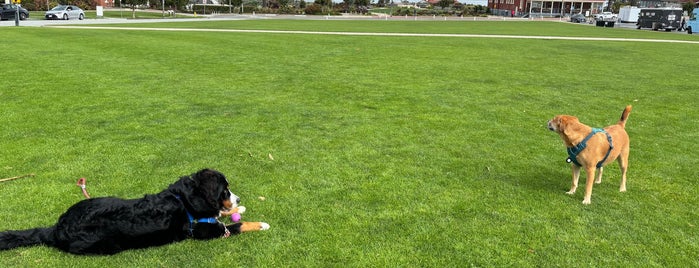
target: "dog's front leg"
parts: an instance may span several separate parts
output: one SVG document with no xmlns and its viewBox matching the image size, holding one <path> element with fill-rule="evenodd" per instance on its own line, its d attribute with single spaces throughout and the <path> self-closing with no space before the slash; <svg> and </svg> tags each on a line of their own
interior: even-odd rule
<svg viewBox="0 0 699 268">
<path fill-rule="evenodd" d="M 588 205 L 586 204 L 591 204 L 591 196 L 593 185 L 594 185 L 595 173 L 596 168 L 593 166 L 589 166 L 585 168 L 586 170 L 586 178 L 587 176 L 585 191 L 584 198 L 582 203 Z"/>
<path fill-rule="evenodd" d="M 241 232 L 256 231 L 268 230 L 270 227 L 270 225 L 264 222 L 243 222 L 241 228 L 240 227 Z"/>
<path fill-rule="evenodd" d="M 597 175 L 595 182 L 596 184 L 600 184 L 602 181 L 603 167 L 601 167 L 596 171 L 598 172 Z"/>
<path fill-rule="evenodd" d="M 571 189 L 566 193 L 571 195 L 575 193 L 578 185 L 578 183 L 580 172 L 580 167 L 574 164 L 571 164 L 572 168 L 572 184 Z"/>
<path fill-rule="evenodd" d="M 237 223 L 230 225 L 228 225 L 227 228 L 231 233 L 232 234 L 236 235 L 244 232 L 257 231 L 262 231 L 270 229 L 270 225 L 264 222 L 239 222 L 241 223 Z"/>
<path fill-rule="evenodd" d="M 235 213 L 243 214 L 246 210 L 246 207 L 242 206 L 239 206 L 227 211 L 222 210 L 221 212 L 220 210 L 220 216 L 230 216 Z"/>
</svg>

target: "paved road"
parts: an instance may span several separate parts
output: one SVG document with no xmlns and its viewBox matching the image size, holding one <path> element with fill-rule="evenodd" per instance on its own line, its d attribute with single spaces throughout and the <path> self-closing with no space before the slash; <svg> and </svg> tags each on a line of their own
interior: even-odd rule
<svg viewBox="0 0 699 268">
<path fill-rule="evenodd" d="M 192 21 L 192 19 L 186 19 L 188 18 L 180 19 L 129 19 L 113 18 L 95 19 L 73 20 L 46 20 L 39 18 L 30 18 L 30 19 L 19 22 L 20 26 L 38 27 L 60 25 L 79 25 L 102 24 L 125 23 L 133 23 L 156 22 L 184 21 Z M 0 27 L 5 26 L 15 26 L 15 20 L 9 20 L 7 21 L 0 21 Z"/>
<path fill-rule="evenodd" d="M 103 27 L 89 26 L 93 24 L 134 23 L 188 21 L 190 22 L 197 19 L 188 18 L 176 19 L 124 19 L 116 18 L 73 20 L 64 21 L 60 20 L 53 20 L 33 19 L 32 18 L 20 22 L 20 26 L 42 27 L 47 26 L 61 28 L 82 28 L 112 30 L 157 31 L 191 31 L 214 32 L 249 32 L 266 33 L 338 35 L 373 36 L 402 36 L 443 37 L 478 38 L 532 39 L 559 40 L 600 41 L 639 42 L 670 43 L 680 43 L 699 44 L 699 41 L 651 39 L 617 38 L 585 37 L 539 36 L 499 35 L 465 34 L 424 34 L 402 33 L 380 33 L 358 32 L 331 32 L 297 31 L 257 30 L 213 29 L 160 28 L 124 27 Z M 346 17 L 306 16 L 242 15 L 222 15 L 213 17 L 202 17 L 201 20 L 213 21 L 218 20 L 272 19 L 286 19 L 290 18 L 299 19 L 317 19 L 321 20 L 350 19 Z M 15 21 L 0 21 L 0 26 L 15 26 Z M 616 27 L 623 28 L 627 28 L 635 30 L 634 24 L 620 24 Z M 392 20 L 413 20 L 413 18 L 393 17 Z M 362 19 L 372 19 L 377 20 L 376 17 L 361 16 Z M 681 35 L 687 33 L 674 31 Z M 421 20 L 432 20 L 428 17 Z M 487 19 L 490 20 L 503 20 L 501 19 Z M 468 20 L 462 18 L 459 20 Z M 452 18 L 456 20 L 460 18 Z M 588 27 L 595 27 L 591 25 Z"/>
</svg>

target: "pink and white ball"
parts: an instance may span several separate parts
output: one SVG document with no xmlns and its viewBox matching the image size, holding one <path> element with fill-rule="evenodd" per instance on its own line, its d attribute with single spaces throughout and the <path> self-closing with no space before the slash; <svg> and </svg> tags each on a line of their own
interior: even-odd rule
<svg viewBox="0 0 699 268">
<path fill-rule="evenodd" d="M 239 222 L 241 219 L 242 218 L 240 213 L 235 213 L 231 214 L 231 220 L 234 222 Z"/>
</svg>

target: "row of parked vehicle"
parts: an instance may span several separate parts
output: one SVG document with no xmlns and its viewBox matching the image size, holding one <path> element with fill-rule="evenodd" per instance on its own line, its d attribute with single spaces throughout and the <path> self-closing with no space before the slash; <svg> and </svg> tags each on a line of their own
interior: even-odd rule
<svg viewBox="0 0 699 268">
<path fill-rule="evenodd" d="M 595 21 L 608 21 L 612 22 L 617 21 L 619 15 L 611 12 L 600 12 L 602 13 L 595 14 L 593 17 Z M 570 22 L 577 23 L 583 23 L 587 22 L 587 19 L 583 14 L 579 13 L 578 14 L 574 14 L 570 16 Z"/>
<path fill-rule="evenodd" d="M 83 20 L 85 16 L 84 10 L 76 6 L 72 5 L 59 5 L 44 13 L 44 18 L 49 20 L 56 19 L 64 20 L 75 19 Z M 29 11 L 22 7 L 18 5 L 14 4 L 3 4 L 0 10 L 0 20 L 4 20 L 15 19 L 16 15 L 19 14 L 19 20 L 26 20 L 29 16 Z"/>
</svg>

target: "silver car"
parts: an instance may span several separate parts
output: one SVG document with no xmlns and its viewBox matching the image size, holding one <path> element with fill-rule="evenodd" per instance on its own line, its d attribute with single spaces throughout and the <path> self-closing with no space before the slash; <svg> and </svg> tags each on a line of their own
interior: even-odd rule
<svg viewBox="0 0 699 268">
<path fill-rule="evenodd" d="M 45 13 L 45 19 L 49 20 L 54 19 L 59 19 L 63 20 L 76 19 L 83 20 L 85 16 L 84 11 L 80 8 L 76 6 L 72 5 L 58 5 Z"/>
</svg>

